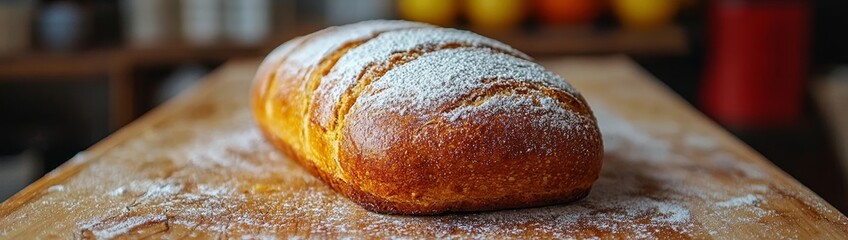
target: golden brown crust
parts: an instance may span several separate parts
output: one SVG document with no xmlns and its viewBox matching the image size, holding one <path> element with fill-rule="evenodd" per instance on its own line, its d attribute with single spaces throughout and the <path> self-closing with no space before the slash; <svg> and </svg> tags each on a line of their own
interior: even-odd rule
<svg viewBox="0 0 848 240">
<path fill-rule="evenodd" d="M 428 45 L 394 53 L 386 62 L 372 62 L 348 87 L 338 83 L 342 80 L 325 78 L 340 59 L 349 51 L 383 33 L 405 29 L 431 27 L 407 22 L 375 23 L 369 35 L 350 30 L 359 27 L 369 27 L 369 23 L 324 30 L 286 43 L 268 57 L 257 73 L 252 98 L 255 117 L 264 134 L 273 144 L 335 189 L 369 210 L 385 213 L 406 214 L 435 214 L 447 212 L 493 210 L 537 206 L 573 201 L 585 196 L 598 176 L 603 152 L 600 133 L 590 110 L 581 96 L 575 92 L 546 84 L 509 78 L 480 79 L 482 84 L 451 99 L 445 99 L 425 108 L 426 116 L 368 104 L 358 95 L 373 97 L 383 90 L 370 87 L 373 81 L 391 81 L 380 79 L 391 69 L 405 64 L 428 52 L 457 48 L 490 49 L 492 53 L 515 51 L 504 47 L 449 42 L 437 47 Z M 304 55 L 304 49 L 314 49 L 323 46 L 309 46 L 319 41 L 336 41 L 317 62 L 289 59 Z M 568 119 L 569 126 L 551 127 L 536 120 L 550 117 Z M 504 99 L 529 103 L 508 108 L 482 109 Z M 319 122 L 316 114 L 325 114 L 328 103 L 334 109 L 333 124 L 325 125 Z M 337 100 L 321 91 L 334 88 L 343 93 Z M 461 111 L 471 111 L 471 117 L 446 117 Z M 565 114 L 540 107 L 544 101 L 554 101 L 556 106 L 547 106 Z"/>
</svg>

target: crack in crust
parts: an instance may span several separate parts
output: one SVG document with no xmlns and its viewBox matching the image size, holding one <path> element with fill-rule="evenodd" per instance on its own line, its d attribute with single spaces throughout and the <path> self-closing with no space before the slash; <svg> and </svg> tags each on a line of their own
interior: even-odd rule
<svg viewBox="0 0 848 240">
<path fill-rule="evenodd" d="M 487 49 L 497 53 L 502 53 L 517 57 L 524 59 L 523 57 L 512 54 L 508 51 L 485 45 L 481 46 L 475 46 L 471 44 L 461 43 L 449 43 L 440 45 L 427 45 L 408 51 L 396 52 L 391 55 L 387 61 L 381 62 L 375 62 L 368 65 L 361 71 L 354 86 L 345 91 L 337 104 L 340 106 L 335 113 L 335 121 L 332 122 L 329 128 L 330 132 L 338 131 L 343 124 L 345 118 L 350 109 L 356 102 L 364 90 L 374 82 L 379 80 L 387 72 L 404 64 L 412 61 L 425 54 L 442 50 L 462 48 L 472 48 Z"/>
<path fill-rule="evenodd" d="M 309 141 L 308 137 L 309 125 L 309 117 L 307 117 L 312 111 L 312 104 L 315 92 L 319 86 L 322 77 L 327 75 L 331 69 L 335 66 L 339 59 L 351 49 L 364 43 L 382 33 L 377 33 L 366 39 L 347 43 L 334 52 L 329 56 L 321 61 L 320 66 L 311 72 L 303 85 L 304 87 L 305 96 L 302 104 L 305 106 L 300 116 L 303 116 L 302 133 L 304 145 L 306 145 Z"/>
<path fill-rule="evenodd" d="M 514 79 L 484 79 L 480 82 L 491 84 L 483 88 L 478 88 L 454 101 L 454 102 L 436 110 L 438 114 L 433 114 L 433 118 L 421 125 L 415 132 L 413 139 L 417 139 L 420 135 L 420 131 L 432 125 L 441 123 L 445 121 L 444 116 L 464 107 L 476 107 L 481 105 L 493 98 L 501 96 L 525 96 L 534 98 L 538 95 L 543 95 L 556 100 L 563 109 L 576 112 L 580 116 L 585 116 L 591 114 L 583 100 L 563 90 L 547 86 L 541 83 L 531 82 L 525 82 Z"/>
<path fill-rule="evenodd" d="M 586 104 L 581 100 L 565 90 L 554 88 L 541 83 L 533 82 L 526 82 L 514 79 L 484 79 L 480 81 L 489 84 L 486 88 L 481 88 L 467 94 L 445 108 L 439 111 L 440 115 L 446 113 L 450 112 L 465 106 L 478 106 L 489 99 L 498 96 L 518 94 L 524 95 L 541 94 L 555 99 L 563 109 L 574 111 L 580 115 L 589 114 Z"/>
</svg>

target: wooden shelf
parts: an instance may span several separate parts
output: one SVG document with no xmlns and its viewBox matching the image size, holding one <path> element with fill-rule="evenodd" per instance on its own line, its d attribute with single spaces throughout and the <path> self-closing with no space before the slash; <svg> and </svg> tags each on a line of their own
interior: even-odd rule
<svg viewBox="0 0 848 240">
<path fill-rule="evenodd" d="M 61 78 L 66 79 L 81 76 L 108 75 L 112 68 L 130 66 L 141 64 L 173 64 L 193 60 L 214 60 L 223 61 L 235 57 L 255 57 L 265 55 L 270 45 L 278 45 L 279 41 L 269 41 L 269 43 L 252 46 L 243 46 L 225 43 L 206 46 L 195 46 L 184 43 L 176 43 L 145 47 L 126 47 L 107 49 L 103 49 L 66 53 L 47 53 L 37 52 L 5 58 L 0 58 L 0 81 L 14 81 L 24 79 L 28 80 L 42 78 Z"/>
<path fill-rule="evenodd" d="M 0 59 L 0 81 L 69 80 L 75 81 L 92 79 L 92 77 L 103 77 L 108 80 L 109 88 L 109 120 L 111 129 L 117 129 L 129 122 L 138 114 L 135 108 L 134 86 L 137 80 L 133 76 L 133 71 L 143 66 L 156 65 L 167 65 L 178 64 L 191 61 L 215 61 L 222 62 L 234 57 L 260 57 L 266 53 L 269 45 L 278 45 L 278 42 L 271 41 L 255 46 L 241 46 L 227 43 L 205 46 L 193 46 L 189 44 L 181 43 L 168 44 L 145 47 L 128 47 L 94 50 L 75 53 L 33 53 L 8 58 Z"/>
<path fill-rule="evenodd" d="M 529 31 L 483 34 L 501 41 L 531 55 L 593 54 L 618 54 L 655 56 L 668 55 L 681 55 L 688 54 L 689 50 L 685 29 L 676 25 L 672 25 L 663 28 L 652 30 L 606 29 L 598 29 L 590 27 L 566 28 L 547 28 L 534 31 Z"/>
<path fill-rule="evenodd" d="M 70 54 L 62 53 L 34 53 L 10 58 L 0 59 L 0 81 L 13 81 L 47 79 L 70 80 L 76 80 L 80 77 L 103 75 L 108 72 L 109 64 L 114 57 L 113 51 L 109 50 L 98 50 L 86 52 Z"/>
<path fill-rule="evenodd" d="M 176 63 L 181 63 L 187 60 L 219 60 L 223 61 L 235 57 L 254 57 L 264 55 L 265 44 L 254 46 L 243 46 L 228 44 L 224 44 L 204 46 L 193 46 L 188 44 L 178 43 L 177 44 L 163 45 L 151 47 L 128 47 L 116 53 L 121 60 L 141 64 Z"/>
</svg>

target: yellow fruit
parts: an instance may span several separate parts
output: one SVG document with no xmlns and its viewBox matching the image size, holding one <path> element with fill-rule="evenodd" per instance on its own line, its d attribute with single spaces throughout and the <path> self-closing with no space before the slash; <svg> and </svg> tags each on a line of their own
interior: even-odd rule
<svg viewBox="0 0 848 240">
<path fill-rule="evenodd" d="M 409 20 L 429 23 L 441 26 L 454 26 L 458 14 L 459 2 L 456 0 L 401 0 L 397 2 L 398 10 L 402 18 Z"/>
<path fill-rule="evenodd" d="M 466 8 L 468 18 L 473 27 L 481 30 L 490 31 L 506 30 L 517 27 L 521 22 L 525 14 L 525 1 L 517 0 L 467 0 L 467 4 Z"/>
<path fill-rule="evenodd" d="M 678 10 L 680 4 L 680 0 L 613 0 L 612 3 L 614 11 L 618 18 L 624 26 L 639 29 L 647 29 L 660 27 L 669 24 L 675 16 Z"/>
</svg>

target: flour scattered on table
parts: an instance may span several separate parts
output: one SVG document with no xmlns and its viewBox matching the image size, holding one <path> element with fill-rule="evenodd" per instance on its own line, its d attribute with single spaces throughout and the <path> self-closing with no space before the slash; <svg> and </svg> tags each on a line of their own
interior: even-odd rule
<svg viewBox="0 0 848 240">
<path fill-rule="evenodd" d="M 124 187 L 120 187 L 110 192 L 111 197 L 112 196 L 121 196 L 125 194 L 126 192 L 126 188 Z"/>
<path fill-rule="evenodd" d="M 167 218 L 163 215 L 147 215 L 143 216 L 136 216 L 127 218 L 113 224 L 104 224 L 104 222 L 96 222 L 87 224 L 83 226 L 83 231 L 89 231 L 95 237 L 99 239 L 111 239 L 126 233 L 134 228 L 154 222 L 164 222 Z"/>
<path fill-rule="evenodd" d="M 94 196 L 92 200 L 109 207 L 109 216 L 83 217 L 87 222 L 79 227 L 99 237 L 120 236 L 134 232 L 140 227 L 167 221 L 169 231 L 189 231 L 199 238 L 208 233 L 212 238 L 236 231 L 249 238 L 274 237 L 281 232 L 309 238 L 341 238 L 353 236 L 437 238 L 518 238 L 531 235 L 558 238 L 592 237 L 598 235 L 631 238 L 695 238 L 718 234 L 740 224 L 756 224 L 762 219 L 777 214 L 764 208 L 766 196 L 775 193 L 763 179 L 767 176 L 753 165 L 739 161 L 733 153 L 723 152 L 710 136 L 677 134 L 686 128 L 681 126 L 657 126 L 663 123 L 628 122 L 598 104 L 593 105 L 604 139 L 606 157 L 601 175 L 586 198 L 570 204 L 525 209 L 418 217 L 375 214 L 367 211 L 334 191 L 269 145 L 252 123 L 248 109 L 235 105 L 231 115 L 211 121 L 194 121 L 162 126 L 156 133 L 123 144 L 127 152 L 141 152 L 153 145 L 162 150 L 135 156 L 117 150 L 105 156 L 127 162 L 129 166 L 93 165 L 88 169 L 106 174 L 126 174 L 130 176 L 109 176 L 123 182 L 112 182 L 102 188 L 103 196 Z M 750 187 L 727 190 L 721 182 L 705 182 L 714 172 L 731 173 L 728 177 L 736 181 L 750 181 Z M 708 232 L 701 221 L 708 218 L 718 222 L 710 222 L 713 232 Z M 705 163 L 694 164 L 689 156 L 700 155 Z M 140 170 L 134 173 L 118 167 Z M 663 131 L 647 129 L 655 126 Z M 103 179 L 87 179 L 94 183 Z M 693 188 L 692 181 L 701 181 Z M 182 139 L 174 136 L 191 136 Z"/>
<path fill-rule="evenodd" d="M 170 196 L 178 193 L 182 190 L 183 186 L 176 183 L 164 182 L 158 182 L 153 184 L 142 182 L 134 182 L 133 188 L 142 188 L 147 185 L 147 189 L 141 197 L 141 199 L 158 198 Z"/>
<path fill-rule="evenodd" d="M 716 206 L 721 207 L 729 208 L 730 207 L 737 207 L 751 205 L 764 201 L 761 196 L 750 194 L 747 195 L 742 197 L 735 198 L 725 201 L 717 203 L 716 202 Z"/>
<path fill-rule="evenodd" d="M 655 137 L 623 120 L 604 109 L 593 106 L 595 115 L 598 121 L 598 124 L 603 136 L 605 152 L 613 152 L 624 151 L 632 153 L 629 160 L 634 161 L 666 162 L 670 161 L 671 147 L 670 143 Z"/>
<path fill-rule="evenodd" d="M 197 186 L 201 194 L 213 196 L 220 196 L 226 194 L 228 194 L 234 191 L 233 189 L 223 186 L 201 185 Z"/>
<path fill-rule="evenodd" d="M 699 135 L 693 134 L 687 134 L 684 140 L 685 144 L 691 147 L 698 148 L 706 150 L 712 150 L 718 148 L 718 143 L 715 139 Z"/>
<path fill-rule="evenodd" d="M 53 185 L 47 189 L 47 192 L 51 192 L 49 193 L 56 192 L 60 192 L 65 191 L 65 186 L 61 185 Z"/>
</svg>

